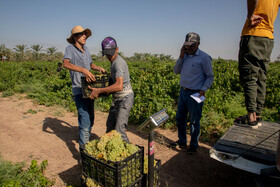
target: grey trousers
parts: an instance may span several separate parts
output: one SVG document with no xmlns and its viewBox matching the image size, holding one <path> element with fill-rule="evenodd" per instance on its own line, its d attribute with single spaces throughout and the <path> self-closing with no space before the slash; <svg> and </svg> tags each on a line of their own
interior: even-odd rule
<svg viewBox="0 0 280 187">
<path fill-rule="evenodd" d="M 267 72 L 268 64 L 270 60 L 270 56 L 274 45 L 274 40 L 265 37 L 249 36 L 242 36 L 240 41 L 239 58 L 239 69 L 240 81 L 242 85 L 244 90 L 245 102 L 247 111 L 252 113 L 255 112 L 260 116 L 264 107 L 266 91 L 266 86 Z"/>
<path fill-rule="evenodd" d="M 126 133 L 125 131 L 128 124 L 128 120 L 130 112 L 132 108 L 134 101 L 134 95 L 135 94 L 131 93 L 122 98 L 118 100 L 113 103 L 110 109 L 109 114 L 106 125 L 107 127 L 106 133 L 110 132 L 111 130 L 115 130 L 121 134 L 122 139 L 128 143 L 130 143 Z"/>
</svg>

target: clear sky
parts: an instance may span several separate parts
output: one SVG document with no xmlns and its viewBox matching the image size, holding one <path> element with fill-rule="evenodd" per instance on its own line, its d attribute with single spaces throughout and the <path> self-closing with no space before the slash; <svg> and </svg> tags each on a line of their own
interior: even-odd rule
<svg viewBox="0 0 280 187">
<path fill-rule="evenodd" d="M 0 43 L 11 49 L 18 45 L 24 44 L 28 46 L 38 44 L 42 45 L 44 49 L 54 46 L 60 51 L 64 53 L 65 49 L 68 44 L 66 38 L 70 36 L 71 30 L 74 26 L 79 25 L 92 30 L 93 35 L 87 41 L 87 45 L 92 54 L 97 54 L 101 49 L 101 41 L 107 36 L 111 36 L 116 39 L 120 50 L 126 56 L 132 56 L 135 52 L 140 53 L 162 54 L 171 55 L 175 58 L 178 58 L 180 49 L 185 39 L 185 35 L 189 32 L 196 32 L 200 34 L 201 40 L 200 49 L 206 52 L 214 58 L 232 59 L 237 60 L 240 35 L 247 13 L 247 0 L 118 0 L 85 0 L 81 1 L 77 0 L 0 0 Z M 275 24 L 275 43 L 271 59 L 273 62 L 279 54 L 280 56 L 280 20 L 278 15 Z"/>
</svg>

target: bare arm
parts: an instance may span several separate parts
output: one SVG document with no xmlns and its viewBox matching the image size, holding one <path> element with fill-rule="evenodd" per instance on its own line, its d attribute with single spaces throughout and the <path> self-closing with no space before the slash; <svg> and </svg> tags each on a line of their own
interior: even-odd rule
<svg viewBox="0 0 280 187">
<path fill-rule="evenodd" d="M 256 10 L 257 5 L 259 1 L 260 0 L 247 0 L 247 10 L 248 12 L 247 17 L 249 21 L 250 25 L 250 26 L 254 27 L 258 25 L 264 18 L 262 16 L 254 14 L 255 9 Z"/>
<path fill-rule="evenodd" d="M 90 96 L 91 100 L 92 99 L 98 98 L 99 94 L 104 93 L 108 93 L 106 94 L 120 91 L 124 90 L 123 89 L 123 77 L 117 77 L 116 80 L 116 82 L 110 86 L 103 88 L 95 88 L 89 87 L 92 91 L 91 95 Z"/>
<path fill-rule="evenodd" d="M 174 73 L 176 74 L 180 74 L 181 72 L 182 65 L 183 61 L 182 61 L 186 53 L 185 46 L 183 45 L 180 51 L 180 55 L 177 61 L 176 62 L 174 69 Z"/>
<path fill-rule="evenodd" d="M 259 0 L 247 0 L 247 10 L 248 12 L 247 17 L 250 18 L 251 18 L 257 6 Z"/>
<path fill-rule="evenodd" d="M 103 74 L 104 73 L 106 73 L 106 70 L 101 67 L 98 66 L 93 63 L 91 65 L 91 69 L 97 71 L 98 71 Z"/>
<path fill-rule="evenodd" d="M 86 69 L 75 65 L 69 62 L 71 61 L 68 59 L 64 59 L 63 63 L 63 67 L 72 71 L 75 71 L 83 73 L 85 75 L 86 79 L 88 82 L 95 81 L 95 77 L 94 76 L 90 71 Z"/>
<path fill-rule="evenodd" d="M 180 56 L 178 56 L 182 59 L 183 59 L 185 54 L 186 54 L 186 47 L 187 46 L 183 45 L 180 51 Z"/>
</svg>

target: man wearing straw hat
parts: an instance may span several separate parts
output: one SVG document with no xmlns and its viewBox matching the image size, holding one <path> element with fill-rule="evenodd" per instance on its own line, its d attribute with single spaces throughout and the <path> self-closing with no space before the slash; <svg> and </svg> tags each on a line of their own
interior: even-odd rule
<svg viewBox="0 0 280 187">
<path fill-rule="evenodd" d="M 71 36 L 67 40 L 70 44 L 66 49 L 63 61 L 63 67 L 69 69 L 72 85 L 72 90 L 74 98 L 78 113 L 79 135 L 79 145 L 80 147 L 86 144 L 89 140 L 91 129 L 93 125 L 94 121 L 94 100 L 87 98 L 83 98 L 82 93 L 81 76 L 85 76 L 88 82 L 95 81 L 95 77 L 90 71 L 91 69 L 97 71 L 101 73 L 105 73 L 104 69 L 92 63 L 92 60 L 88 48 L 85 46 L 87 38 L 93 34 L 89 28 L 85 29 L 79 25 L 73 28 L 71 32 Z"/>
</svg>

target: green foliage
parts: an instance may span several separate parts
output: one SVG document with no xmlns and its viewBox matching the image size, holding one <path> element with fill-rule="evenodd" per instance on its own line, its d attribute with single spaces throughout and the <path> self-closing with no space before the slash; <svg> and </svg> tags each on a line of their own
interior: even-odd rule
<svg viewBox="0 0 280 187">
<path fill-rule="evenodd" d="M 147 55 L 146 60 L 138 61 L 128 61 L 131 82 L 135 96 L 134 105 L 130 114 L 130 122 L 136 124 L 140 124 L 151 115 L 165 107 L 170 118 L 162 127 L 169 128 L 174 127 L 180 88 L 179 83 L 180 75 L 174 75 L 173 69 L 176 61 L 162 61 L 158 58 L 151 55 Z M 60 105 L 72 111 L 76 111 L 75 103 L 72 98 L 71 82 L 68 70 L 64 69 L 60 72 L 56 72 L 57 66 L 57 62 L 10 62 L 6 63 L 0 63 L 0 91 L 2 91 L 2 96 L 9 96 L 15 93 L 25 93 L 39 104 L 43 104 L 48 106 L 55 105 Z M 202 138 L 218 137 L 231 125 L 234 118 L 246 114 L 244 102 L 243 90 L 239 82 L 238 63 L 235 61 L 218 59 L 213 61 L 214 81 L 212 86 L 206 93 L 206 101 L 204 102 L 203 115 L 201 122 L 201 130 Z M 280 121 L 280 97 L 278 93 L 280 92 L 280 71 L 280 63 L 270 63 L 268 71 L 267 88 L 266 103 L 263 118 L 270 121 Z M 109 111 L 112 100 L 112 96 L 105 98 L 98 98 L 95 102 L 96 108 L 103 111 Z M 110 62 L 107 60 L 102 62 L 96 62 L 94 63 L 110 72 Z"/>
<path fill-rule="evenodd" d="M 10 89 L 3 91 L 2 96 L 2 97 L 6 97 L 14 95 L 15 92 L 11 89 Z"/>
<path fill-rule="evenodd" d="M 39 165 L 38 165 L 36 160 L 32 160 L 30 165 L 28 169 L 24 170 L 25 163 L 19 163 L 13 164 L 10 162 L 0 159 L 0 186 L 3 187 L 22 187 L 20 186 L 29 187 L 46 187 L 53 186 L 54 184 L 54 180 L 50 180 L 48 179 L 44 176 L 44 172 L 48 163 L 46 159 Z"/>
<path fill-rule="evenodd" d="M 14 92 L 22 93 L 26 93 L 28 97 L 36 100 L 38 104 L 43 104 L 47 106 L 58 105 L 63 106 L 71 111 L 75 111 L 76 107 L 72 99 L 72 95 L 71 82 L 70 78 L 69 73 L 66 69 L 62 69 L 60 72 L 56 72 L 57 66 L 57 62 L 23 62 L 19 63 L 15 62 L 11 62 L 7 63 L 0 63 L 0 81 L 0 91 L 2 91 L 4 96 L 9 95 Z"/>
<path fill-rule="evenodd" d="M 35 110 L 30 109 L 26 112 L 32 114 L 36 114 L 38 112 Z"/>
</svg>

